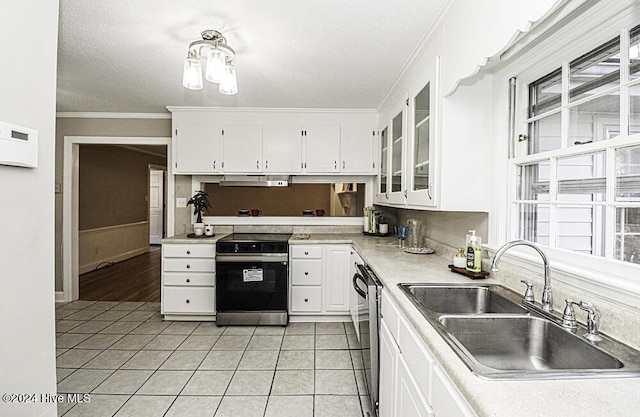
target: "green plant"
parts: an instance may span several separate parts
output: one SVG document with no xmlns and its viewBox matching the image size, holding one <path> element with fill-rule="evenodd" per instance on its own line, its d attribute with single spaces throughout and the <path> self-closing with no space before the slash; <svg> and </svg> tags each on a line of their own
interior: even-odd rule
<svg viewBox="0 0 640 417">
<path fill-rule="evenodd" d="M 194 210 L 193 212 L 197 217 L 196 223 L 202 223 L 202 215 L 207 209 L 211 207 L 210 201 L 209 200 L 209 196 L 206 192 L 202 191 L 197 191 L 189 200 L 187 203 L 188 205 L 192 205 Z"/>
</svg>

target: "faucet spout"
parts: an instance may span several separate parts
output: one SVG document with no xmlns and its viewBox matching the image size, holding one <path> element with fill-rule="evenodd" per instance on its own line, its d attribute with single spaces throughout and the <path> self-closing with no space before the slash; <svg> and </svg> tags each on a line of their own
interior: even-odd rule
<svg viewBox="0 0 640 417">
<path fill-rule="evenodd" d="M 513 240 L 515 241 L 508 242 L 497 251 L 493 259 L 491 266 L 491 271 L 496 272 L 498 271 L 498 264 L 500 259 L 505 252 L 512 247 L 522 245 L 531 247 L 539 253 L 542 258 L 544 269 L 544 288 L 541 302 L 543 310 L 550 312 L 553 312 L 553 304 L 551 286 L 551 279 L 550 268 L 547 256 L 538 246 L 531 242 L 523 240 Z"/>
</svg>

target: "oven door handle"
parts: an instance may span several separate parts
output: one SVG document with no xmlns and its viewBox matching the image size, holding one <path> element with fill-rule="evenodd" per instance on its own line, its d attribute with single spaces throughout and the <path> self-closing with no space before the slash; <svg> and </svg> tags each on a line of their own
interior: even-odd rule
<svg viewBox="0 0 640 417">
<path fill-rule="evenodd" d="M 280 262 L 286 264 L 288 260 L 288 254 L 271 254 L 251 255 L 247 255 L 243 254 L 241 255 L 216 255 L 215 262 L 226 263 L 233 263 L 256 262 Z"/>
<path fill-rule="evenodd" d="M 367 293 L 358 286 L 357 283 L 358 280 L 362 281 L 366 286 L 367 284 L 364 278 L 361 274 L 357 273 L 355 273 L 353 277 L 353 287 L 354 289 L 362 298 L 367 299 Z"/>
</svg>

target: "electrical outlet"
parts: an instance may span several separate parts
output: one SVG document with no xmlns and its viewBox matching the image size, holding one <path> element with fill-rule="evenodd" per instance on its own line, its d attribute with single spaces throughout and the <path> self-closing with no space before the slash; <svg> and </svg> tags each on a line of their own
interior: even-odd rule
<svg viewBox="0 0 640 417">
<path fill-rule="evenodd" d="M 187 206 L 187 199 L 185 198 L 176 198 L 176 208 L 186 208 Z"/>
</svg>

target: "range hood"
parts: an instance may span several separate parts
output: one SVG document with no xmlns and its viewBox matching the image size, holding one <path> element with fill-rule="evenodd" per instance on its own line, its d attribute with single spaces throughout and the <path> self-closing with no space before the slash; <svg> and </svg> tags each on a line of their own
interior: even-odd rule
<svg viewBox="0 0 640 417">
<path fill-rule="evenodd" d="M 291 181 L 291 177 L 284 175 L 225 175 L 219 182 L 220 186 L 251 187 L 288 187 Z"/>
</svg>

